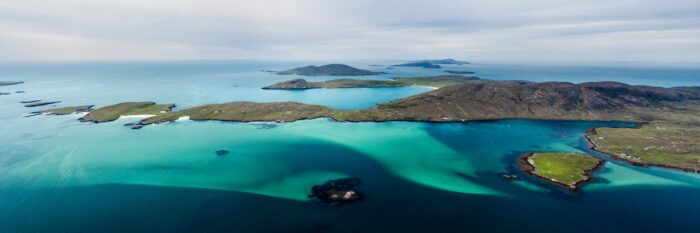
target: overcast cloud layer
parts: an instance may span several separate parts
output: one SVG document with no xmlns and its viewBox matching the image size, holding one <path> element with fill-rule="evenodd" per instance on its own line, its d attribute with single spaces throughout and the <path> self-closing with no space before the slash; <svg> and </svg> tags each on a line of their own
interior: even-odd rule
<svg viewBox="0 0 700 233">
<path fill-rule="evenodd" d="M 700 0 L 493 0 L 489 1 L 455 0 L 386 0 L 382 1 L 358 0 L 347 1 L 329 0 L 250 0 L 246 1 L 184 0 L 1 0 L 0 5 L 0 60 L 80 60 L 223 59 L 325 60 L 452 58 L 485 60 L 522 61 L 651 61 L 700 62 Z"/>
</svg>

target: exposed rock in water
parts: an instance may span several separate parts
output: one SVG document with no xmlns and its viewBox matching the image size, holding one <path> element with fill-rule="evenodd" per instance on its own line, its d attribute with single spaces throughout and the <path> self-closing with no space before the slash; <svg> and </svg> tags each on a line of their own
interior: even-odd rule
<svg viewBox="0 0 700 233">
<path fill-rule="evenodd" d="M 18 103 L 25 104 L 40 102 L 42 100 L 30 100 L 28 101 L 21 101 Z"/>
<path fill-rule="evenodd" d="M 13 85 L 23 84 L 25 82 L 17 81 L 0 81 L 0 86 L 4 86 Z"/>
<path fill-rule="evenodd" d="M 218 150 L 214 153 L 218 156 L 222 156 L 230 154 L 230 151 L 226 150 L 221 149 L 223 150 Z"/>
<path fill-rule="evenodd" d="M 317 199 L 323 202 L 331 204 L 336 203 L 345 203 L 361 199 L 363 197 L 358 192 L 354 190 L 354 187 L 360 184 L 361 180 L 357 178 L 345 178 L 343 179 L 338 179 L 329 181 L 322 185 L 317 185 L 312 187 L 312 192 L 309 197 Z"/>
<path fill-rule="evenodd" d="M 49 102 L 40 102 L 32 103 L 24 105 L 24 107 L 30 107 L 28 108 L 35 107 L 36 107 L 48 105 L 59 103 L 62 101 L 51 101 Z"/>
<path fill-rule="evenodd" d="M 359 69 L 347 65 L 341 64 L 327 64 L 329 65 L 317 66 L 313 66 L 313 65 L 291 69 L 283 71 L 277 72 L 278 75 L 292 75 L 315 76 L 352 76 L 373 75 L 384 74 L 381 72 L 374 72 L 366 70 Z"/>
<path fill-rule="evenodd" d="M 517 175 L 508 173 L 504 173 L 500 175 L 502 176 L 501 177 L 505 179 L 510 181 L 514 180 L 518 178 Z"/>
<path fill-rule="evenodd" d="M 12 93 L 8 93 L 0 92 L 0 95 L 9 95 Z"/>
</svg>

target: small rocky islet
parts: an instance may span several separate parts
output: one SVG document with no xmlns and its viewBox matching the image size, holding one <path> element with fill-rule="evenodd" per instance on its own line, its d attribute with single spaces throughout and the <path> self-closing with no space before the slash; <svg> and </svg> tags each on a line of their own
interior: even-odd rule
<svg viewBox="0 0 700 233">
<path fill-rule="evenodd" d="M 339 179 L 331 180 L 325 183 L 320 185 L 316 185 L 311 188 L 311 193 L 309 196 L 309 198 L 315 199 L 328 204 L 334 204 L 345 203 L 359 200 L 364 197 L 354 188 L 361 183 L 361 180 L 357 178 L 343 178 Z"/>
</svg>

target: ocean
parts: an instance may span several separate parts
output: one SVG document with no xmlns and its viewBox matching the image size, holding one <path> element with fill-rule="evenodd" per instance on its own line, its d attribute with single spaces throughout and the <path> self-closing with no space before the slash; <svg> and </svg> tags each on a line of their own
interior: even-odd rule
<svg viewBox="0 0 700 233">
<path fill-rule="evenodd" d="M 694 217 L 700 215 L 700 175 L 668 169 L 635 167 L 590 150 L 584 137 L 585 129 L 602 126 L 631 127 L 629 123 L 601 122 L 511 120 L 456 123 L 393 122 L 339 123 L 325 118 L 287 123 L 256 122 L 249 123 L 180 121 L 133 130 L 122 125 L 139 119 L 129 118 L 101 124 L 78 122 L 79 115 L 23 117 L 26 113 L 43 108 L 25 108 L 18 102 L 28 100 L 63 101 L 54 107 L 94 104 L 98 107 L 125 101 L 152 101 L 175 104 L 181 109 L 203 104 L 236 101 L 291 101 L 328 106 L 337 109 L 366 109 L 381 103 L 429 91 L 426 87 L 317 89 L 301 91 L 261 90 L 263 86 L 298 77 L 273 75 L 264 70 L 280 70 L 307 64 L 288 62 L 242 61 L 136 61 L 132 62 L 32 62 L 0 63 L 0 81 L 25 81 L 24 85 L 0 86 L 0 92 L 11 92 L 0 99 L 0 232 L 403 232 L 693 232 L 700 228 Z M 354 66 L 390 74 L 352 78 L 381 79 L 396 77 L 446 74 L 444 70 L 472 71 L 481 78 L 502 80 L 559 81 L 577 82 L 617 81 L 640 85 L 673 86 L 700 85 L 700 68 L 653 65 L 522 65 L 478 63 L 459 66 L 447 66 L 442 70 L 411 68 L 386 69 L 372 64 L 392 64 L 374 61 L 349 63 Z M 572 193 L 518 172 L 516 158 L 525 152 L 548 151 L 590 153 L 608 161 L 594 175 L 597 180 L 585 186 L 580 193 Z M 357 188 L 366 198 L 356 202 L 338 205 L 329 205 L 308 199 L 311 186 L 344 177 L 357 177 L 363 181 Z M 520 179 L 511 182 L 500 177 L 502 173 L 515 173 Z M 303 77 L 310 81 L 330 80 L 339 77 Z M 216 150 L 229 150 L 230 154 L 217 157 Z"/>
</svg>

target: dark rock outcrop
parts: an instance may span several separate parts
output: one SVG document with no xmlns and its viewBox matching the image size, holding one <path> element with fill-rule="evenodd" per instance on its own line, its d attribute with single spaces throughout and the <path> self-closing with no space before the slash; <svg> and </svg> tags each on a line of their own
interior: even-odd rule
<svg viewBox="0 0 700 233">
<path fill-rule="evenodd" d="M 321 185 L 317 185 L 312 187 L 312 192 L 309 197 L 317 199 L 325 203 L 333 204 L 334 203 L 344 203 L 353 201 L 361 199 L 362 197 L 358 192 L 354 190 L 354 187 L 360 184 L 361 180 L 357 178 L 345 178 L 343 179 L 332 180 Z"/>
<path fill-rule="evenodd" d="M 24 105 L 24 107 L 29 107 L 29 108 L 33 107 L 37 107 L 41 106 L 50 105 L 62 102 L 60 101 L 49 101 L 47 102 L 37 102 Z"/>
</svg>

